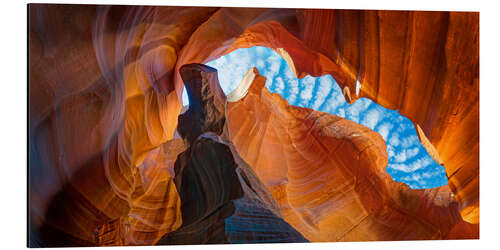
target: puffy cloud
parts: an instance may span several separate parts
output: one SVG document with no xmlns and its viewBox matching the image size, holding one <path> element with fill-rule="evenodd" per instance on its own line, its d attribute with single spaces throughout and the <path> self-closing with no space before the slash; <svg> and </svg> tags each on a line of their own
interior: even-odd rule
<svg viewBox="0 0 500 250">
<path fill-rule="evenodd" d="M 402 151 L 398 153 L 394 156 L 395 161 L 398 162 L 405 162 L 407 158 L 406 159 L 406 155 L 404 151 Z"/>
<path fill-rule="evenodd" d="M 288 66 L 284 72 L 286 80 L 287 79 L 297 79 L 293 73 L 290 69 Z"/>
<path fill-rule="evenodd" d="M 250 67 L 255 67 L 254 63 L 255 59 L 254 55 L 245 50 L 236 50 L 234 52 L 207 63 L 208 66 L 216 68 L 218 71 L 218 78 L 224 93 L 228 94 L 238 86 L 242 79 L 244 75 Z"/>
<path fill-rule="evenodd" d="M 300 83 L 301 87 L 304 87 L 302 88 L 309 86 L 309 85 L 313 85 L 314 86 L 316 80 L 315 78 L 308 75 L 302 79 L 300 79 Z"/>
<path fill-rule="evenodd" d="M 313 91 L 315 86 L 315 80 L 313 77 L 307 76 L 301 82 L 302 91 L 300 93 L 300 98 L 302 99 L 301 106 L 306 106 L 311 98 L 312 98 Z"/>
<path fill-rule="evenodd" d="M 414 171 L 422 169 L 428 166 L 432 163 L 432 159 L 428 156 L 424 156 L 424 157 L 418 159 L 414 161 L 409 164 L 396 163 L 394 164 L 389 164 L 389 168 L 390 168 L 401 171 L 407 173 L 414 172 Z"/>
<path fill-rule="evenodd" d="M 270 73 L 266 71 L 267 72 L 259 72 L 266 78 L 266 82 L 265 86 L 269 89 L 271 89 L 273 86 L 274 81 L 273 80 L 274 76 L 270 74 Z"/>
<path fill-rule="evenodd" d="M 388 167 L 392 169 L 401 171 L 405 172 L 409 172 L 412 170 L 408 170 L 411 168 L 405 164 L 389 164 Z"/>
<path fill-rule="evenodd" d="M 394 160 L 397 162 L 404 162 L 414 157 L 418 154 L 419 150 L 418 147 L 415 147 L 411 149 L 405 149 L 401 150 L 398 154 L 395 155 Z"/>
<path fill-rule="evenodd" d="M 281 67 L 282 59 L 277 53 L 273 53 L 271 56 L 266 59 L 267 64 L 268 68 L 268 72 L 272 75 L 277 75 L 279 72 Z"/>
<path fill-rule="evenodd" d="M 394 146 L 398 146 L 400 142 L 399 139 L 399 134 L 396 132 L 394 132 L 389 140 L 389 143 Z"/>
<path fill-rule="evenodd" d="M 289 88 L 288 95 L 285 99 L 291 104 L 294 105 L 297 97 L 297 95 L 299 92 L 299 87 L 298 80 L 296 79 L 287 79 L 286 82 Z"/>
<path fill-rule="evenodd" d="M 409 159 L 414 157 L 419 153 L 419 149 L 418 147 L 414 147 L 414 148 L 406 150 L 407 158 Z"/>
<path fill-rule="evenodd" d="M 276 84 L 275 85 L 275 92 L 281 94 L 282 94 L 285 87 L 285 85 L 283 79 L 280 77 L 276 77 L 275 80 Z"/>
<path fill-rule="evenodd" d="M 422 186 L 425 186 L 427 182 L 426 181 L 424 177 L 419 173 L 413 173 L 411 174 L 406 176 L 400 179 L 402 180 L 409 184 L 410 187 L 415 189 L 418 188 L 422 188 Z"/>
<path fill-rule="evenodd" d="M 404 118 L 403 116 L 399 115 L 398 117 L 394 118 L 394 123 L 398 125 L 397 130 L 397 132 L 402 133 L 413 128 L 413 124 Z"/>
<path fill-rule="evenodd" d="M 284 59 L 275 52 L 267 48 L 261 47 L 255 47 L 248 49 L 239 49 L 227 55 L 208 63 L 208 65 L 218 69 L 221 86 L 225 93 L 228 93 L 237 86 L 250 67 L 257 67 L 260 73 L 267 78 L 266 85 L 270 91 L 280 94 L 292 105 L 300 105 L 331 113 L 359 123 L 377 131 L 386 141 L 389 160 L 387 170 L 394 179 L 405 182 L 413 188 L 433 187 L 446 184 L 446 178 L 443 168 L 433 161 L 426 151 L 422 149 L 414 128 L 413 123 L 393 110 L 387 110 L 366 98 L 361 98 L 351 105 L 347 103 L 341 89 L 329 74 L 318 78 L 307 76 L 299 80 L 295 76 Z M 356 95 L 359 95 L 362 86 L 360 82 L 356 82 Z M 183 105 L 187 104 L 187 94 L 183 91 Z"/>
<path fill-rule="evenodd" d="M 339 94 L 342 98 L 343 102 L 344 105 L 349 106 L 345 109 L 347 110 L 346 114 L 347 114 L 346 118 L 355 122 L 359 123 L 359 120 L 360 114 L 364 112 L 372 102 L 368 99 L 366 98 L 362 98 L 358 100 L 351 105 L 347 105 L 343 96 L 340 91 L 340 87 L 339 89 Z"/>
<path fill-rule="evenodd" d="M 319 84 L 314 101 L 311 108 L 318 110 L 321 105 L 325 102 L 325 98 L 327 97 L 330 92 L 332 88 L 332 85 L 331 76 L 327 75 L 329 76 L 323 76 L 319 78 Z"/>
<path fill-rule="evenodd" d="M 393 158 L 395 156 L 395 152 L 394 147 L 390 146 L 392 145 L 387 145 L 387 149 L 388 155 L 389 158 Z"/>
<path fill-rule="evenodd" d="M 377 131 L 384 139 L 384 141 L 387 141 L 388 136 L 391 129 L 392 129 L 393 125 L 387 122 L 384 123 L 378 126 Z"/>
<path fill-rule="evenodd" d="M 436 176 L 440 175 L 441 173 L 440 169 L 437 169 L 433 171 L 427 171 L 423 173 L 422 172 L 422 177 L 428 179 L 433 177 Z"/>
<path fill-rule="evenodd" d="M 374 129 L 375 125 L 377 125 L 381 118 L 381 113 L 376 109 L 373 109 L 369 110 L 362 122 L 362 125 L 364 125 L 372 129 Z"/>
<path fill-rule="evenodd" d="M 269 49 L 265 47 L 259 46 L 254 46 L 256 47 L 251 48 L 255 50 L 257 57 L 262 58 L 268 54 L 270 50 L 271 49 Z"/>
<path fill-rule="evenodd" d="M 330 113 L 335 114 L 335 110 L 337 110 L 337 108 L 341 106 L 341 100 L 337 97 L 339 97 L 338 93 L 333 92 L 327 99 L 325 102 L 325 106 L 322 111 L 324 111 Z"/>
<path fill-rule="evenodd" d="M 344 108 L 340 108 L 337 113 L 337 116 L 344 117 L 345 117 L 345 109 Z"/>
<path fill-rule="evenodd" d="M 256 63 L 256 66 L 259 70 L 264 68 L 265 66 L 265 64 L 263 60 L 262 59 L 258 59 Z"/>
<path fill-rule="evenodd" d="M 418 137 L 415 135 L 413 134 L 406 137 L 401 140 L 401 146 L 405 148 L 407 148 L 411 146 L 416 145 L 418 143 L 419 143 Z"/>
</svg>

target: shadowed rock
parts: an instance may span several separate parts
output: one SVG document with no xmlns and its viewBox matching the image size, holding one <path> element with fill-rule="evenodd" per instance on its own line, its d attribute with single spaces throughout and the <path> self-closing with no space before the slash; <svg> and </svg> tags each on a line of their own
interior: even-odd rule
<svg viewBox="0 0 500 250">
<path fill-rule="evenodd" d="M 189 101 L 189 109 L 178 117 L 178 131 L 180 135 L 191 143 L 200 135 L 205 132 L 213 132 L 219 135 L 222 133 L 225 120 L 224 112 L 226 98 L 218 82 L 217 71 L 213 68 L 200 64 L 189 64 L 180 68 L 180 72 L 188 93 Z"/>
<path fill-rule="evenodd" d="M 271 196 L 266 193 L 259 180 L 251 173 L 251 169 L 243 162 L 228 142 L 224 142 L 221 136 L 225 123 L 225 96 L 220 88 L 215 69 L 199 64 L 192 64 L 181 67 L 181 72 L 186 88 L 189 93 L 190 105 L 188 110 L 183 114 L 179 116 L 179 134 L 188 141 L 190 147 L 179 155 L 175 163 L 175 182 L 181 201 L 182 225 L 177 231 L 166 234 L 157 244 L 193 244 L 269 242 L 306 242 L 305 238 L 288 225 L 284 220 L 274 214 L 269 208 L 273 201 Z M 235 210 L 235 201 L 237 205 Z"/>
<path fill-rule="evenodd" d="M 349 237 L 338 238 L 339 234 L 326 234 L 321 240 L 367 240 L 377 238 L 396 240 L 419 234 L 424 238 L 478 238 L 479 218 L 479 12 L 469 12 L 234 8 L 210 8 L 154 6 L 117 6 L 29 4 L 29 246 L 137 245 L 155 244 L 161 236 L 179 228 L 181 221 L 179 196 L 173 182 L 173 163 L 181 149 L 164 147 L 174 136 L 180 110 L 182 83 L 180 67 L 185 64 L 207 62 L 239 48 L 266 46 L 281 54 L 298 77 L 331 74 L 352 102 L 364 96 L 387 108 L 396 109 L 414 122 L 436 157 L 442 160 L 449 180 L 448 187 L 421 191 L 417 199 L 397 193 L 386 192 L 415 210 L 415 220 L 429 221 L 428 214 L 437 214 L 435 204 L 454 205 L 447 208 L 458 210 L 444 220 L 430 218 L 434 225 L 423 223 L 425 231 L 416 231 L 405 215 L 381 218 L 376 224 L 364 219 L 364 229 L 351 230 Z M 265 130 L 266 126 L 239 128 L 242 133 L 236 136 L 252 143 L 234 142 L 242 156 L 255 168 L 264 183 L 282 176 L 285 162 L 297 162 L 298 155 L 292 152 L 295 145 L 307 149 L 309 140 L 296 133 L 293 138 L 283 137 L 285 130 L 276 125 L 274 130 Z M 326 122 L 339 122 L 314 112 L 315 117 L 305 121 L 320 121 L 314 137 L 323 144 L 334 131 Z M 279 202 L 303 188 L 287 190 L 284 185 L 300 187 L 298 182 L 282 182 L 271 191 Z M 273 124 L 264 120 L 269 113 L 256 108 L 251 123 Z M 362 191 L 371 189 L 372 177 L 356 180 Z M 277 159 L 275 164 L 261 170 L 257 161 L 266 162 L 271 154 Z M 299 177 L 316 169 L 299 163 L 296 172 Z M 307 208 L 299 211 L 308 225 L 316 222 Z M 280 211 L 266 202 L 273 214 L 286 217 L 290 207 Z M 339 213 L 338 217 L 323 223 L 324 228 L 331 228 L 343 215 Z M 353 219 L 363 218 L 364 212 L 348 208 Z M 209 123 L 215 134 L 220 134 L 221 122 Z M 296 194 L 290 202 L 301 205 L 308 202 Z M 207 118 L 188 115 L 185 124 Z M 406 230 L 387 230 L 387 221 Z M 351 162 L 346 153 L 337 158 L 343 162 Z M 331 188 L 339 193 L 348 192 L 348 187 Z M 188 137 L 185 141 L 194 141 L 202 130 Z M 265 197 L 257 185 L 252 185 L 260 198 Z M 295 110 L 295 116 L 300 118 L 307 112 Z M 156 154 L 161 158 L 166 155 L 164 163 L 155 159 Z M 305 235 L 309 228 L 296 228 Z M 444 233 L 457 221 L 450 234 Z M 250 118 L 240 115 L 241 123 Z M 440 232 L 427 237 L 425 232 Z M 381 204 L 374 198 L 369 204 Z M 143 164 L 150 157 L 154 161 Z M 365 150 L 361 157 L 372 151 Z M 251 171 L 243 170 L 247 177 Z M 242 170 L 234 153 L 233 157 Z"/>
</svg>

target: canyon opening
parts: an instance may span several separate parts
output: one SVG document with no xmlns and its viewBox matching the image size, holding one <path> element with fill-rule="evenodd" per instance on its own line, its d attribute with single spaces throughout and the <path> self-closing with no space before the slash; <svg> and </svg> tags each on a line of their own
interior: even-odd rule
<svg viewBox="0 0 500 250">
<path fill-rule="evenodd" d="M 204 7 L 46 4 L 28 4 L 28 96 L 29 100 L 28 139 L 28 247 L 47 247 L 220 244 L 225 243 L 264 243 L 479 239 L 479 12 Z"/>
</svg>

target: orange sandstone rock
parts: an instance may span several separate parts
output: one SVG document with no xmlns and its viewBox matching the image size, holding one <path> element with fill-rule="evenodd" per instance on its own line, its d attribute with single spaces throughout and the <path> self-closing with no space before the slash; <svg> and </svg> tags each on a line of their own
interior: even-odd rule
<svg viewBox="0 0 500 250">
<path fill-rule="evenodd" d="M 162 235 L 179 227 L 178 196 L 166 171 L 182 146 L 162 145 L 173 138 L 181 106 L 180 100 L 183 83 L 178 71 L 183 64 L 208 62 L 235 49 L 257 45 L 270 47 L 285 58 L 297 76 L 331 74 L 343 89 L 348 101 L 367 97 L 388 108 L 397 109 L 422 129 L 421 138 L 426 138 L 434 148 L 433 154 L 442 160 L 449 179 L 449 186 L 425 191 L 415 191 L 391 181 L 385 173 L 385 149 L 378 135 L 355 124 L 318 112 L 290 107 L 279 98 L 268 94 L 261 97 L 251 94 L 239 101 L 253 121 L 235 116 L 230 119 L 229 130 L 239 151 L 279 202 L 283 217 L 310 240 L 332 240 L 458 238 L 477 235 L 479 219 L 479 66 L 478 13 L 452 12 L 262 9 L 171 7 L 53 5 L 31 4 L 29 9 L 29 179 L 30 245 L 66 246 L 116 244 L 154 244 Z M 156 155 L 167 155 L 164 162 L 145 164 Z M 314 164 L 314 161 L 327 162 L 336 168 Z M 333 179 L 333 183 L 317 181 L 317 177 Z M 315 154 L 298 154 L 313 149 Z M 268 124 L 278 124 L 269 129 Z"/>
<path fill-rule="evenodd" d="M 170 227 L 175 228 L 177 216 L 157 208 L 158 215 L 151 211 L 138 217 L 136 206 L 148 207 L 140 202 L 150 198 L 136 197 L 141 191 L 141 175 L 138 169 L 148 153 L 173 137 L 180 108 L 176 93 L 171 83 L 172 71 L 180 48 L 198 25 L 208 18 L 215 8 L 148 7 L 56 5 L 30 5 L 30 198 L 30 230 L 41 238 L 34 245 L 54 244 L 58 246 L 97 245 L 101 244 L 96 230 L 120 218 L 129 217 L 132 232 L 145 232 L 136 221 L 143 215 L 142 222 L 159 231 L 149 234 L 127 236 L 123 244 L 154 244 Z M 176 192 L 165 190 L 167 183 L 159 184 L 162 199 L 173 198 L 161 206 L 175 209 Z M 164 222 L 150 222 L 162 216 L 170 218 Z"/>
<path fill-rule="evenodd" d="M 332 241 L 446 239 L 451 229 L 459 223 L 466 225 L 462 220 L 458 211 L 458 204 L 447 186 L 426 190 L 412 190 L 407 185 L 395 182 L 385 171 L 387 163 L 387 155 L 384 142 L 379 134 L 363 126 L 333 115 L 304 108 L 289 106 L 283 98 L 276 94 L 272 94 L 264 87 L 265 79 L 255 68 L 245 76 L 254 80 L 252 85 L 240 86 L 234 91 L 247 94 L 235 102 L 228 103 L 228 129 L 230 138 L 241 156 L 253 169 L 278 202 L 286 221 L 312 241 Z M 249 88 L 244 92 L 240 87 Z"/>
</svg>

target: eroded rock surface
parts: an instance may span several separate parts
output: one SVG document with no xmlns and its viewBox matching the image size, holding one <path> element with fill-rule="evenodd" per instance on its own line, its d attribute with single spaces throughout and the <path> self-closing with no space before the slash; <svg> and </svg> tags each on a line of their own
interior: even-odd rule
<svg viewBox="0 0 500 250">
<path fill-rule="evenodd" d="M 297 76 L 331 74 L 345 91 L 349 102 L 365 96 L 388 108 L 397 109 L 419 126 L 446 168 L 449 186 L 435 189 L 415 191 L 390 180 L 383 170 L 385 149 L 378 135 L 355 124 L 315 111 L 290 107 L 276 96 L 250 94 L 238 102 L 247 116 L 229 114 L 228 135 L 219 140 L 230 148 L 235 162 L 241 168 L 236 152 L 248 163 L 245 174 L 251 180 L 263 183 L 252 187 L 271 213 L 284 219 L 309 240 L 349 240 L 429 238 L 477 238 L 479 218 L 479 30 L 479 13 L 283 9 L 60 5 L 30 4 L 29 9 L 29 217 L 31 246 L 70 246 L 155 244 L 164 235 L 182 226 L 181 200 L 174 182 L 174 163 L 179 153 L 186 150 L 185 142 L 174 136 L 177 126 L 183 82 L 180 69 L 184 64 L 206 62 L 239 48 L 259 45 L 274 49 L 285 58 Z M 226 230 L 226 239 L 240 242 L 251 237 L 235 234 L 228 236 Z M 239 205 L 248 203 L 244 195 L 233 214 L 238 214 Z M 315 162 L 332 162 L 333 168 Z M 271 121 L 277 123 L 271 131 L 267 128 Z M 269 190 L 273 197 L 264 198 Z M 266 161 L 274 166 L 262 166 Z M 314 178 L 324 176 L 321 182 Z"/>
<path fill-rule="evenodd" d="M 458 211 L 458 204 L 448 186 L 424 190 L 412 190 L 405 184 L 395 182 L 385 171 L 387 163 L 386 145 L 379 134 L 363 126 L 333 115 L 305 108 L 291 106 L 279 95 L 270 93 L 264 86 L 266 80 L 254 67 L 246 76 L 254 79 L 245 96 L 238 101 L 228 103 L 228 129 L 231 140 L 242 157 L 253 169 L 278 202 L 285 219 L 311 241 L 391 240 L 446 239 L 452 228 L 459 222 L 464 227 L 472 227 L 467 223 L 463 222 Z M 235 92 L 245 93 L 237 88 Z"/>
<path fill-rule="evenodd" d="M 157 244 L 202 244 L 238 242 L 242 243 L 275 242 L 301 242 L 306 241 L 302 236 L 270 210 L 275 203 L 269 194 L 262 188 L 258 191 L 262 184 L 252 173 L 250 168 L 239 157 L 237 151 L 231 150 L 231 146 L 224 142 L 222 135 L 226 121 L 225 112 L 226 99 L 217 79 L 217 70 L 201 64 L 188 64 L 181 67 L 181 75 L 189 93 L 190 105 L 188 110 L 179 117 L 178 130 L 182 137 L 187 140 L 189 147 L 177 157 L 175 164 L 175 182 L 181 201 L 182 226 L 178 229 L 165 235 Z M 226 223 L 228 216 L 232 219 Z"/>
</svg>

